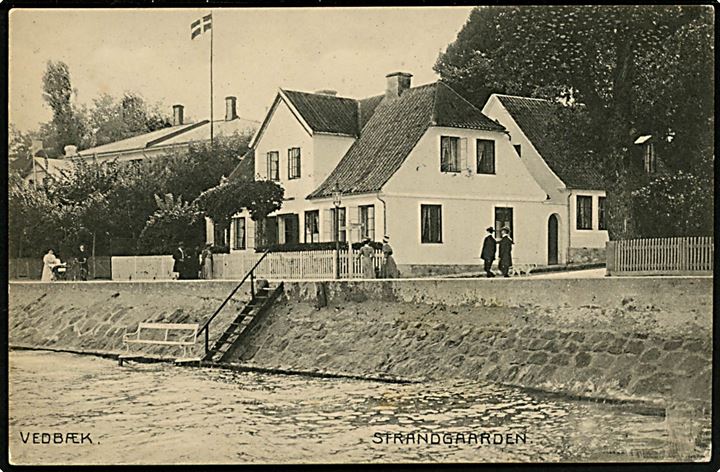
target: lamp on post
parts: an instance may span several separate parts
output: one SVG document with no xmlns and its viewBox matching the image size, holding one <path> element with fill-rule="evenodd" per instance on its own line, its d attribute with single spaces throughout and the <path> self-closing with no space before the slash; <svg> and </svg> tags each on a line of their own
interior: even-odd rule
<svg viewBox="0 0 720 472">
<path fill-rule="evenodd" d="M 341 191 L 336 181 L 332 191 L 333 203 L 335 209 L 334 214 L 335 235 L 334 236 L 336 244 L 335 245 L 336 271 L 335 275 L 336 279 L 340 279 L 340 262 L 339 251 L 340 247 L 339 234 L 339 208 L 341 204 Z"/>
</svg>

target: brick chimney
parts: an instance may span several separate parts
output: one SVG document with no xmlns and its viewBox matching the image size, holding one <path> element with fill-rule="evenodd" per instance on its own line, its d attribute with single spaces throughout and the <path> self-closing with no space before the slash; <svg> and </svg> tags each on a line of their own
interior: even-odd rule
<svg viewBox="0 0 720 472">
<path fill-rule="evenodd" d="M 225 120 L 230 121 L 238 117 L 236 109 L 236 102 L 237 100 L 235 96 L 226 96 L 225 99 L 226 110 L 225 113 Z"/>
<path fill-rule="evenodd" d="M 175 104 L 177 105 L 173 105 L 173 126 L 176 126 L 184 124 L 184 106 L 179 104 Z"/>
<path fill-rule="evenodd" d="M 396 98 L 402 95 L 402 93 L 411 87 L 411 82 L 412 74 L 403 72 L 394 72 L 386 75 L 387 81 L 385 96 L 388 99 Z"/>
</svg>

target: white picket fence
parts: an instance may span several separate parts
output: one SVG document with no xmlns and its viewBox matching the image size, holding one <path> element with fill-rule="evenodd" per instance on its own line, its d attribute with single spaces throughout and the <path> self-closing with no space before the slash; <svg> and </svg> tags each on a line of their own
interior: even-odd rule
<svg viewBox="0 0 720 472">
<path fill-rule="evenodd" d="M 713 273 L 714 255 L 714 237 L 678 237 L 676 238 L 660 238 L 610 241 L 607 245 L 607 274 L 612 275 L 658 275 L 689 274 L 709 274 Z"/>
<path fill-rule="evenodd" d="M 338 263 L 340 279 L 363 278 L 358 249 L 349 253 L 347 249 L 341 249 L 337 258 L 334 250 L 322 250 L 269 253 L 254 272 L 259 277 L 282 280 L 313 279 L 329 280 L 336 277 Z M 167 280 L 172 278 L 172 267 L 173 261 L 171 256 L 129 256 L 125 257 L 113 257 L 113 280 Z M 261 256 L 259 253 L 244 252 L 227 254 L 215 254 L 213 258 L 213 279 L 233 280 L 242 278 Z M 383 259 L 382 251 L 376 249 L 373 260 L 374 266 L 377 271 L 381 270 Z"/>
<path fill-rule="evenodd" d="M 353 278 L 362 278 L 361 262 L 359 256 L 359 250 L 354 250 L 350 253 L 347 249 L 339 250 L 339 258 L 334 250 L 301 251 L 293 252 L 280 252 L 268 254 L 258 267 L 257 274 L 262 277 L 285 280 L 298 279 L 334 279 L 338 273 L 338 263 L 339 265 L 339 276 L 344 279 Z M 374 254 L 373 261 L 376 271 L 380 271 L 383 261 L 382 251 L 376 250 Z M 253 258 L 257 260 L 258 255 Z"/>
</svg>

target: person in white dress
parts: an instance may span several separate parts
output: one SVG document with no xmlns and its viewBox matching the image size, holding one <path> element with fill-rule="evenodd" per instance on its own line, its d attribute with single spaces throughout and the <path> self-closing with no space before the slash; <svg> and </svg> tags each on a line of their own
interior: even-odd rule
<svg viewBox="0 0 720 472">
<path fill-rule="evenodd" d="M 52 269 L 57 266 L 61 265 L 61 261 L 54 255 L 54 251 L 50 248 L 43 258 L 43 268 L 41 277 L 41 281 L 45 282 L 49 282 L 53 280 L 53 273 Z"/>
</svg>

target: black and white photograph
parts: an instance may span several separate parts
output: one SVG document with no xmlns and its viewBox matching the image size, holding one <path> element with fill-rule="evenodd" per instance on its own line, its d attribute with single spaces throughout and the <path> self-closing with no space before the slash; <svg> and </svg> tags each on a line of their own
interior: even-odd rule
<svg viewBox="0 0 720 472">
<path fill-rule="evenodd" d="M 482 464 L 690 464 L 716 471 L 712 440 L 715 98 L 715 8 L 711 5 L 399 6 L 227 6 L 210 3 L 170 8 L 150 4 L 134 8 L 8 7 L 7 262 L 8 286 L 7 465 L 25 465 Z"/>
</svg>

